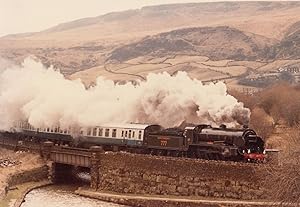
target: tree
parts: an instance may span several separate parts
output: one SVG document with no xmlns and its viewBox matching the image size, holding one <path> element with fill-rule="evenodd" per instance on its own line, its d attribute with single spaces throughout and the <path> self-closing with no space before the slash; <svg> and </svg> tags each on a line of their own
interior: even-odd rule
<svg viewBox="0 0 300 207">
<path fill-rule="evenodd" d="M 286 121 L 289 126 L 293 126 L 300 123 L 300 92 L 298 89 L 287 84 L 282 83 L 282 84 L 275 86 L 271 87 L 260 93 L 259 98 L 260 102 L 257 104 L 264 109 L 267 114 L 274 116 L 273 118 L 277 123 L 281 119 Z"/>
<path fill-rule="evenodd" d="M 261 137 L 265 139 L 269 137 L 273 131 L 274 127 L 273 119 L 264 111 L 264 109 L 256 107 L 252 110 L 250 120 L 250 125 Z"/>
<path fill-rule="evenodd" d="M 284 81 L 290 83 L 294 83 L 295 81 L 295 77 L 290 73 L 286 71 L 285 71 L 281 73 L 280 72 L 279 79 L 279 80 Z"/>
</svg>

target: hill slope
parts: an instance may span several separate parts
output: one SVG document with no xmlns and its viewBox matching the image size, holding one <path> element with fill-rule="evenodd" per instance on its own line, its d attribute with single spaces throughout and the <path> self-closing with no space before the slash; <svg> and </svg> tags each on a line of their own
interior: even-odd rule
<svg viewBox="0 0 300 207">
<path fill-rule="evenodd" d="M 96 17 L 86 18 L 64 23 L 40 32 L 27 34 L 7 36 L 1 39 L 52 40 L 74 41 L 109 40 L 113 41 L 118 40 L 127 40 L 168 31 L 181 28 L 188 27 L 221 26 L 226 25 L 236 28 L 240 30 L 258 34 L 271 38 L 282 38 L 285 30 L 292 24 L 299 20 L 300 14 L 300 2 L 211 2 L 209 3 L 200 3 L 178 4 L 164 5 L 144 7 L 141 9 L 110 13 Z"/>
<path fill-rule="evenodd" d="M 156 57 L 163 57 L 169 55 L 174 55 L 178 54 L 183 55 L 196 55 L 209 57 L 210 59 L 217 60 L 229 59 L 240 60 L 255 60 L 264 59 L 266 52 L 275 41 L 258 35 L 244 33 L 236 29 L 224 26 L 220 27 L 213 27 L 191 28 L 181 29 L 144 38 L 140 41 L 120 47 L 114 50 L 110 56 L 110 60 L 116 60 L 121 62 L 142 56 L 148 55 Z"/>
<path fill-rule="evenodd" d="M 288 30 L 285 36 L 278 45 L 276 45 L 274 51 L 275 49 L 276 58 L 287 59 L 300 59 L 300 21 L 292 25 Z"/>
</svg>

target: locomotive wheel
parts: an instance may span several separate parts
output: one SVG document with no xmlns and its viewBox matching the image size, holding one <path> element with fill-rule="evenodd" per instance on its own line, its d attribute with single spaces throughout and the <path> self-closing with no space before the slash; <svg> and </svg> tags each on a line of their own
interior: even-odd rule
<svg viewBox="0 0 300 207">
<path fill-rule="evenodd" d="M 150 155 L 155 155 L 155 150 L 151 149 L 150 151 Z"/>
<path fill-rule="evenodd" d="M 208 156 L 209 160 L 215 160 L 215 155 L 212 153 L 208 153 Z"/>
<path fill-rule="evenodd" d="M 192 151 L 193 152 L 188 152 L 188 157 L 191 158 L 197 158 L 196 153 Z"/>
<path fill-rule="evenodd" d="M 171 151 L 171 156 L 175 157 L 179 157 L 179 152 L 175 151 L 173 151 L 172 153 Z"/>
<path fill-rule="evenodd" d="M 220 154 L 216 154 L 218 160 L 225 160 L 224 156 Z"/>
<path fill-rule="evenodd" d="M 202 157 L 201 152 L 197 151 L 196 153 L 196 157 L 199 159 L 203 158 Z"/>
<path fill-rule="evenodd" d="M 187 152 L 181 152 L 181 157 L 188 157 L 187 154 L 188 156 Z"/>
<path fill-rule="evenodd" d="M 158 150 L 157 155 L 160 156 L 165 156 L 166 154 L 167 153 L 163 150 Z"/>
<path fill-rule="evenodd" d="M 204 153 L 203 155 L 203 159 L 209 160 L 210 159 L 208 155 L 208 153 Z"/>
</svg>

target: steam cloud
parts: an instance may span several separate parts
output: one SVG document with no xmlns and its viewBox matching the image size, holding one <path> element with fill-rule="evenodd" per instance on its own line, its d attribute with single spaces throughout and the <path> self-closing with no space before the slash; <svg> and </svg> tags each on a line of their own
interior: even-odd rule
<svg viewBox="0 0 300 207">
<path fill-rule="evenodd" d="M 113 123 L 127 123 L 131 122 L 146 123 L 155 123 L 160 124 L 166 127 L 177 126 L 183 121 L 195 123 L 204 123 L 216 125 L 223 123 L 230 125 L 243 124 L 248 122 L 250 114 L 249 109 L 243 107 L 243 103 L 238 102 L 235 98 L 227 94 L 225 84 L 220 83 L 204 85 L 199 81 L 191 78 L 184 72 L 178 72 L 176 76 L 171 76 L 167 73 L 155 74 L 149 74 L 146 81 L 142 81 L 135 85 L 128 83 L 124 85 L 115 84 L 114 81 L 106 80 L 102 77 L 97 77 L 96 86 L 86 89 L 80 80 L 73 81 L 64 78 L 62 74 L 52 68 L 45 68 L 41 63 L 37 62 L 30 58 L 26 58 L 21 66 L 10 66 L 4 70 L 0 70 L 0 129 L 9 129 L 15 121 L 22 120 L 28 120 L 30 124 L 36 127 L 46 127 L 59 125 L 63 127 L 74 126 L 92 126 Z"/>
</svg>

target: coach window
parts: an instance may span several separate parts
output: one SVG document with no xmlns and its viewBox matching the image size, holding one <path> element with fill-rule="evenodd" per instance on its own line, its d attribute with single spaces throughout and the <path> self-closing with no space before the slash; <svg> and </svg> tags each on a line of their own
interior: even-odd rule
<svg viewBox="0 0 300 207">
<path fill-rule="evenodd" d="M 91 136 L 92 132 L 92 130 L 93 129 L 89 128 L 88 129 L 87 135 L 90 136 Z"/>
<path fill-rule="evenodd" d="M 213 135 L 207 135 L 208 139 L 208 140 L 212 140 L 213 139 Z"/>
<path fill-rule="evenodd" d="M 65 129 L 63 133 L 66 134 L 67 134 L 67 129 Z"/>
<path fill-rule="evenodd" d="M 128 131 L 125 131 L 125 137 L 127 137 Z"/>
<path fill-rule="evenodd" d="M 142 137 L 142 131 L 139 131 L 138 139 L 141 139 Z"/>
<path fill-rule="evenodd" d="M 105 137 L 109 137 L 109 135 L 110 129 L 105 129 Z"/>
<path fill-rule="evenodd" d="M 97 136 L 97 128 L 94 128 L 93 131 L 93 136 Z"/>
<path fill-rule="evenodd" d="M 122 137 L 124 137 L 124 131 L 122 129 L 121 136 Z"/>
<path fill-rule="evenodd" d="M 112 133 L 112 137 L 116 137 L 116 131 L 118 130 L 114 129 L 113 129 Z"/>
<path fill-rule="evenodd" d="M 55 126 L 54 132 L 57 133 L 58 132 L 58 128 L 56 127 Z"/>
<path fill-rule="evenodd" d="M 50 132 L 53 132 L 53 128 L 52 129 L 51 127 Z"/>
<path fill-rule="evenodd" d="M 100 128 L 99 127 L 98 136 L 103 136 L 103 130 L 104 129 Z"/>
<path fill-rule="evenodd" d="M 135 131 L 132 131 L 132 138 L 135 138 Z"/>
<path fill-rule="evenodd" d="M 128 137 L 129 138 L 131 138 L 131 130 L 129 130 Z"/>
</svg>

